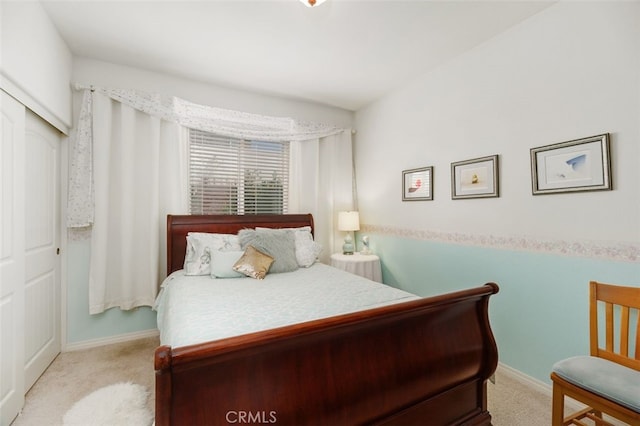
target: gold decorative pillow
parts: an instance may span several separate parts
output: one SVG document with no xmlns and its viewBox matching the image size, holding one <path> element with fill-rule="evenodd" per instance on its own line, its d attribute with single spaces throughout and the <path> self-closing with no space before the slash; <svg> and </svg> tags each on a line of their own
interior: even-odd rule
<svg viewBox="0 0 640 426">
<path fill-rule="evenodd" d="M 252 245 L 248 245 L 244 253 L 240 258 L 233 266 L 233 270 L 241 273 L 253 278 L 261 280 L 264 279 L 271 265 L 274 261 L 273 257 L 270 256 L 254 248 Z"/>
</svg>

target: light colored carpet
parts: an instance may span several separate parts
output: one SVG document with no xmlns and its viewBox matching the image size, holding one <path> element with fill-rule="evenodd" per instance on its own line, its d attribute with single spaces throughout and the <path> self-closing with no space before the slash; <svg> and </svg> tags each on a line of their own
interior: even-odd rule
<svg viewBox="0 0 640 426">
<path fill-rule="evenodd" d="M 491 413 L 493 426 L 545 426 L 551 424 L 551 393 L 546 393 L 535 387 L 521 382 L 500 368 L 497 369 L 495 384 L 489 382 L 487 386 L 488 394 L 487 403 L 489 412 Z"/>
<path fill-rule="evenodd" d="M 26 402 L 22 412 L 11 425 L 20 426 L 63 425 L 63 415 L 79 400 L 94 391 L 105 386 L 122 382 L 131 382 L 144 386 L 149 392 L 147 406 L 153 413 L 155 396 L 155 379 L 153 358 L 155 349 L 159 344 L 158 338 L 149 338 L 115 344 L 86 350 L 66 352 L 59 355 L 26 395 Z"/>
<path fill-rule="evenodd" d="M 80 351 L 61 353 L 44 374 L 27 394 L 25 406 L 21 415 L 14 421 L 13 426 L 61 425 L 64 414 L 81 398 L 102 387 L 120 382 L 132 382 L 146 387 L 150 394 L 147 402 L 148 408 L 153 411 L 155 394 L 154 389 L 154 379 L 153 355 L 158 343 L 158 338 L 149 338 Z M 542 426 L 550 424 L 551 414 L 551 394 L 524 383 L 498 368 L 495 384 L 488 383 L 488 407 L 492 417 L 494 426 Z"/>
</svg>

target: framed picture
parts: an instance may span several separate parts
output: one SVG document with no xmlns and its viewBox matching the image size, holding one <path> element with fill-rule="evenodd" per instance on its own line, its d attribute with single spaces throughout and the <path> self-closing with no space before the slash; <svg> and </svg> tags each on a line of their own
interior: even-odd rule
<svg viewBox="0 0 640 426">
<path fill-rule="evenodd" d="M 452 195 L 452 199 L 478 198 L 499 197 L 498 155 L 493 155 L 480 158 L 451 163 Z"/>
<path fill-rule="evenodd" d="M 403 190 L 402 201 L 418 201 L 433 200 L 433 166 L 425 167 L 402 171 Z"/>
<path fill-rule="evenodd" d="M 531 161 L 532 185 L 533 195 L 584 191 L 605 190 L 612 190 L 611 178 L 609 133 L 530 149 Z"/>
</svg>

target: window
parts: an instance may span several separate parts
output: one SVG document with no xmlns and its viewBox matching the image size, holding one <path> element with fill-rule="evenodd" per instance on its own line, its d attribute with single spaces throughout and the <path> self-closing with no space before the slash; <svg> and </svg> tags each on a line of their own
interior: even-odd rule
<svg viewBox="0 0 640 426">
<path fill-rule="evenodd" d="M 190 214 L 282 214 L 287 212 L 289 165 L 289 142 L 279 142 L 249 141 L 218 136 L 214 134 L 198 130 L 190 129 L 189 145 Z"/>
</svg>

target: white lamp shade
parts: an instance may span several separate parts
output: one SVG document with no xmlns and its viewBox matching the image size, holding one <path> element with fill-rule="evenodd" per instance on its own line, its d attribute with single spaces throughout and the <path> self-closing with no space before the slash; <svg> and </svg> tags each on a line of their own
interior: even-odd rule
<svg viewBox="0 0 640 426">
<path fill-rule="evenodd" d="M 341 231 L 358 231 L 360 227 L 359 222 L 359 213 L 356 211 L 347 211 L 343 212 L 339 212 L 338 219 L 338 229 Z"/>
</svg>

